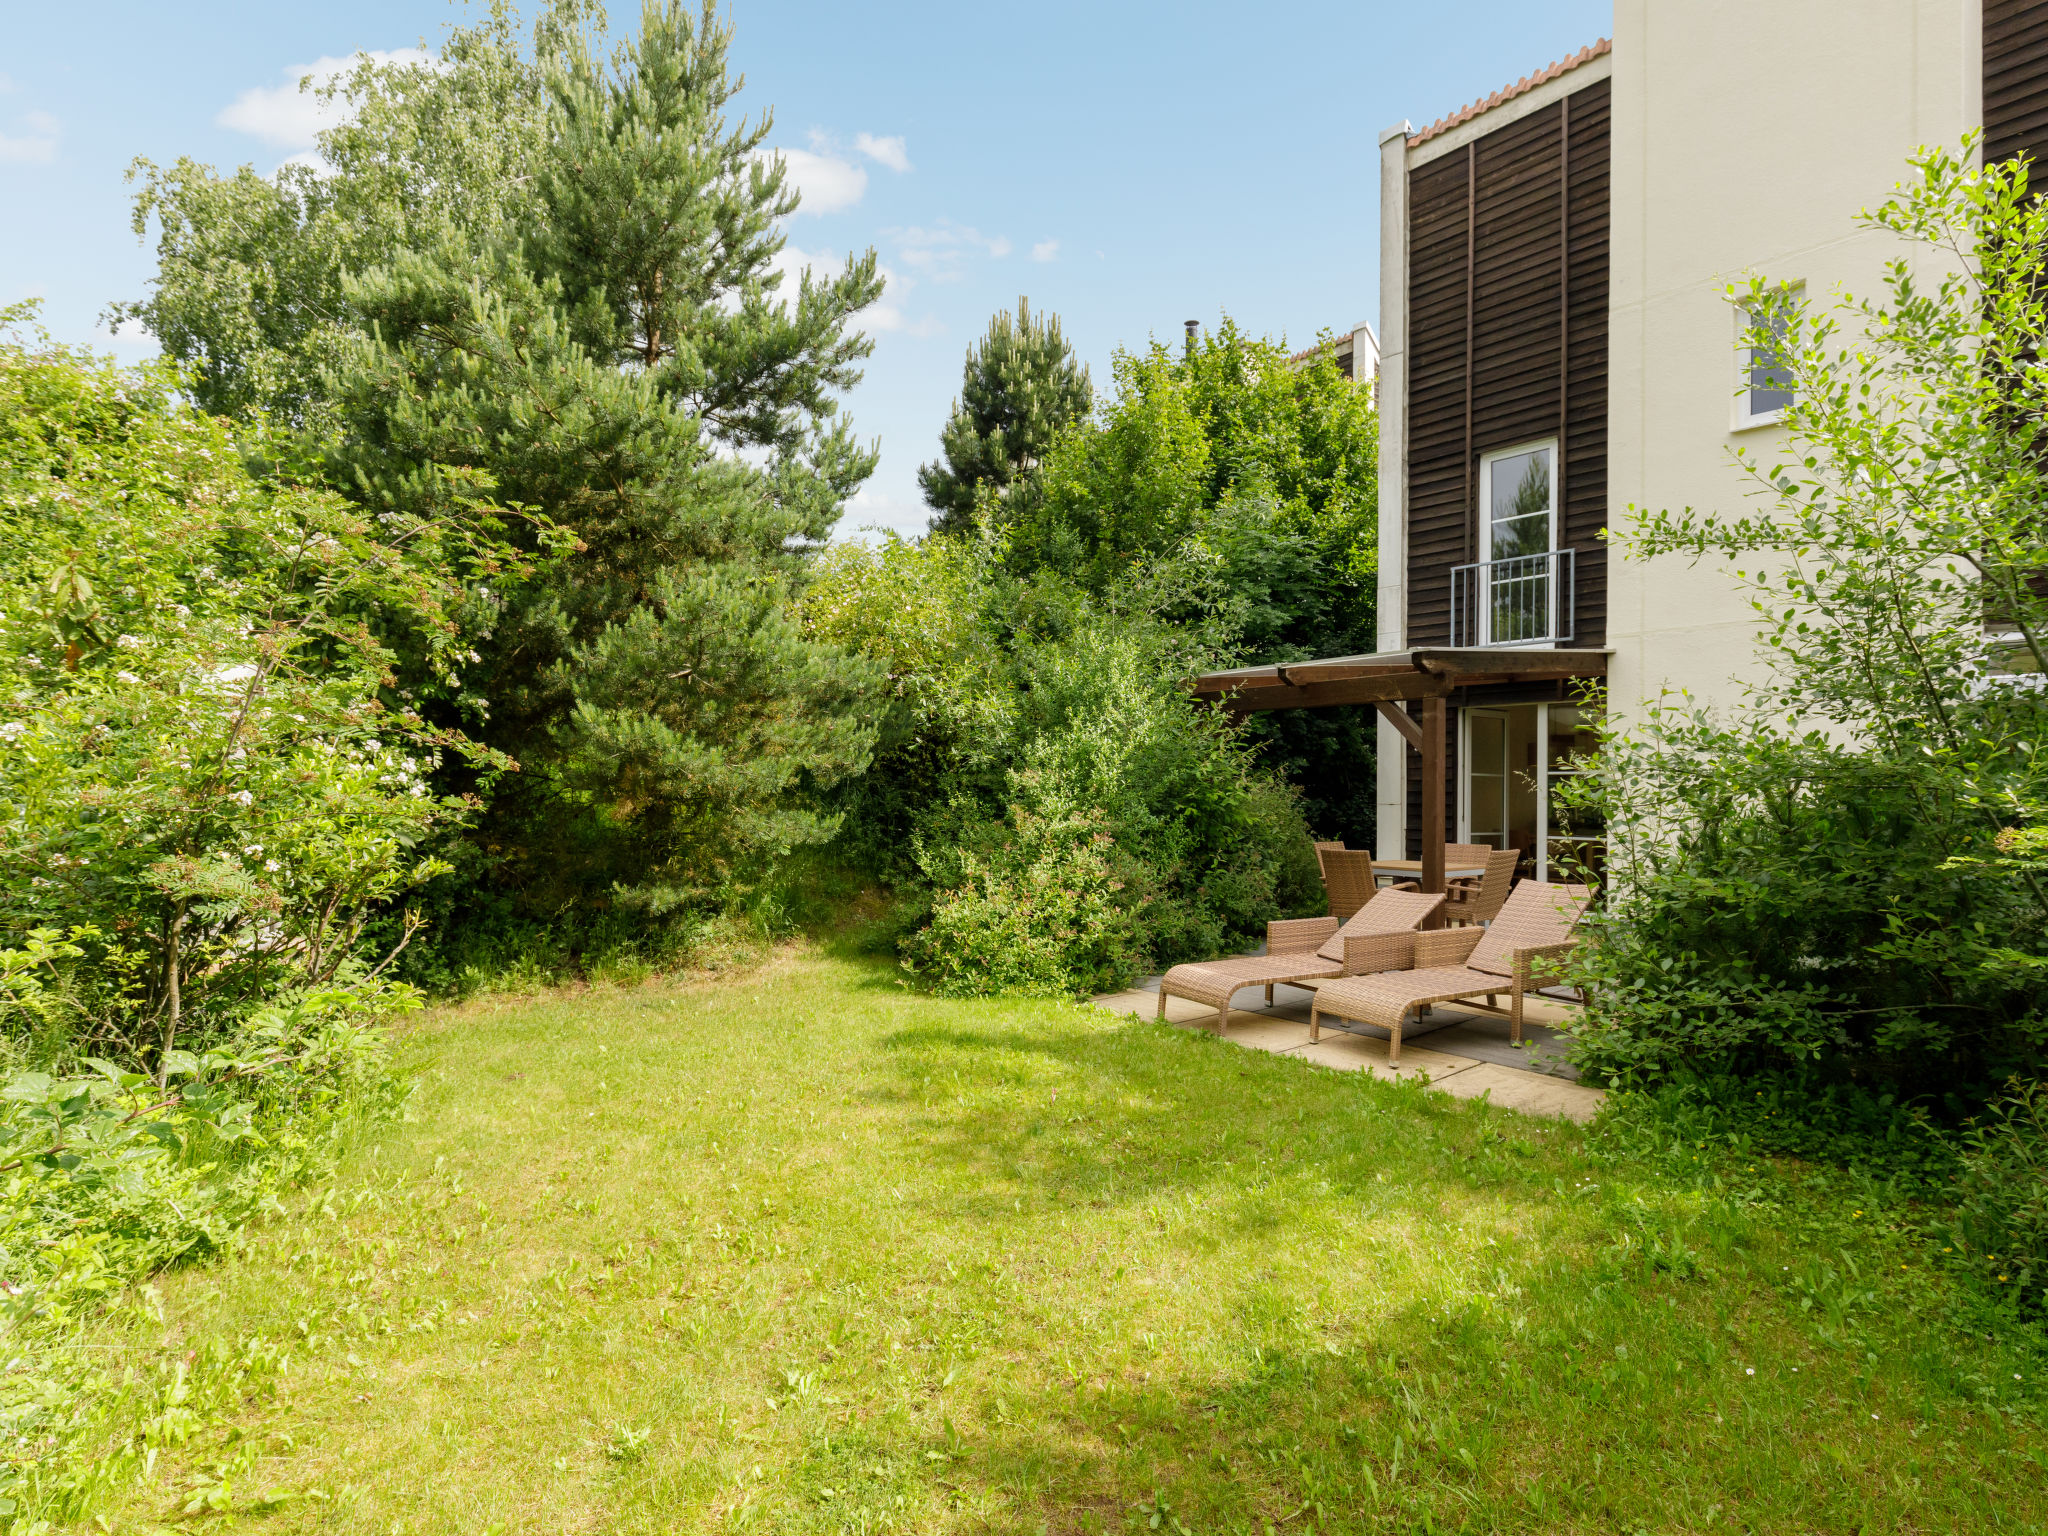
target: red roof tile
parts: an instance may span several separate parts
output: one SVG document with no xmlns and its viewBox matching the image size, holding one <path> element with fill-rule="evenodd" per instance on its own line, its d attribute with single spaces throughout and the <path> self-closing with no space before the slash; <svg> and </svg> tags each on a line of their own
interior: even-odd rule
<svg viewBox="0 0 2048 1536">
<path fill-rule="evenodd" d="M 1576 53 L 1524 78 L 1481 101 L 1466 106 L 1410 136 L 1407 142 L 1411 147 L 1418 145 L 1611 51 L 1612 39 L 1602 38 Z"/>
</svg>

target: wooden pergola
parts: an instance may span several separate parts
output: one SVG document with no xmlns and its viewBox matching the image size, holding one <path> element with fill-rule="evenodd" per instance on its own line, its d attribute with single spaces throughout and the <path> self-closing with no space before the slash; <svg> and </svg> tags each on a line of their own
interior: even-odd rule
<svg viewBox="0 0 2048 1536">
<path fill-rule="evenodd" d="M 1454 691 L 1469 687 L 1605 677 L 1609 651 L 1588 649 L 1504 649 L 1474 648 L 1422 648 L 1226 670 L 1202 675 L 1194 680 L 1196 694 L 1218 698 L 1231 713 L 1373 704 L 1420 755 L 1422 778 L 1422 891 L 1444 891 L 1446 728 L 1446 700 Z M 1422 719 L 1416 720 L 1400 704 L 1422 700 Z"/>
</svg>

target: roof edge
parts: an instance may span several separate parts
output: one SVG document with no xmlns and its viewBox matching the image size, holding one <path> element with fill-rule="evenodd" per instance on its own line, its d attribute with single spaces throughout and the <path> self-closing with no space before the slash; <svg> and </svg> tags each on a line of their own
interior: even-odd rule
<svg viewBox="0 0 2048 1536">
<path fill-rule="evenodd" d="M 1484 99 L 1465 106 L 1409 136 L 1406 143 L 1413 148 L 1569 72 L 1611 52 L 1612 38 L 1601 38 L 1577 52 L 1521 79 Z"/>
</svg>

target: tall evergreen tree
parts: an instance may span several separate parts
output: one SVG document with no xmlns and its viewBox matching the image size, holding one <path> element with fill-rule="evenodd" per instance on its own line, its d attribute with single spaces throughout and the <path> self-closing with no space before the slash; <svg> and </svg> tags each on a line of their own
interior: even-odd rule
<svg viewBox="0 0 2048 1536">
<path fill-rule="evenodd" d="M 1058 316 L 1035 317 L 1022 296 L 1015 311 L 995 315 L 987 335 L 968 351 L 961 394 L 941 435 L 941 459 L 920 467 L 919 480 L 927 502 L 937 513 L 930 525 L 933 533 L 950 533 L 972 526 L 979 495 L 1006 496 L 1013 484 L 1033 474 L 1061 428 L 1086 416 L 1092 405 L 1092 387 L 1086 368 L 1078 363 L 1062 334 Z"/>
<path fill-rule="evenodd" d="M 828 837 L 833 823 L 807 809 L 810 790 L 864 766 L 873 734 L 853 705 L 869 684 L 870 666 L 806 637 L 787 603 L 807 546 L 824 537 L 875 461 L 837 412 L 871 346 L 853 322 L 882 292 L 873 252 L 782 293 L 780 221 L 798 205 L 781 164 L 762 149 L 769 122 L 728 124 L 730 34 L 711 7 L 647 0 L 637 35 L 602 60 L 581 0 L 558 0 L 531 60 L 482 49 L 519 119 L 518 191 L 490 209 L 432 190 L 400 233 L 378 245 L 369 218 L 336 251 L 332 331 L 316 353 L 279 344 L 261 356 L 269 366 L 306 365 L 300 393 L 330 476 L 388 520 L 464 518 L 479 495 L 538 514 L 534 539 L 558 551 L 540 578 L 508 588 L 479 573 L 470 620 L 475 657 L 460 677 L 420 673 L 405 681 L 526 769 L 501 785 L 479 842 L 500 849 L 502 880 L 547 904 L 606 890 L 655 908 L 710 899 L 794 844 Z M 422 146 L 449 89 L 429 76 L 364 73 L 362 111 L 328 146 L 343 158 L 321 210 L 383 205 L 371 186 L 411 185 L 407 166 L 468 162 Z M 205 262 L 166 266 L 154 304 L 183 318 L 207 311 L 183 302 Z M 223 243 L 189 227 L 220 212 L 221 199 L 191 196 L 165 217 L 185 219 L 180 249 L 203 253 Z M 289 259 L 242 244 L 230 252 L 248 267 Z"/>
</svg>

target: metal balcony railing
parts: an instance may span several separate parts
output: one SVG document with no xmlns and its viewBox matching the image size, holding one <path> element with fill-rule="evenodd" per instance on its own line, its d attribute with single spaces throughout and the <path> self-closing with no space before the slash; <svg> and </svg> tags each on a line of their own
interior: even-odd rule
<svg viewBox="0 0 2048 1536">
<path fill-rule="evenodd" d="M 1575 586 L 1574 550 L 1566 548 L 1530 555 L 1457 566 L 1451 570 L 1451 642 L 1452 647 L 1530 646 L 1571 641 L 1573 637 Z"/>
</svg>

